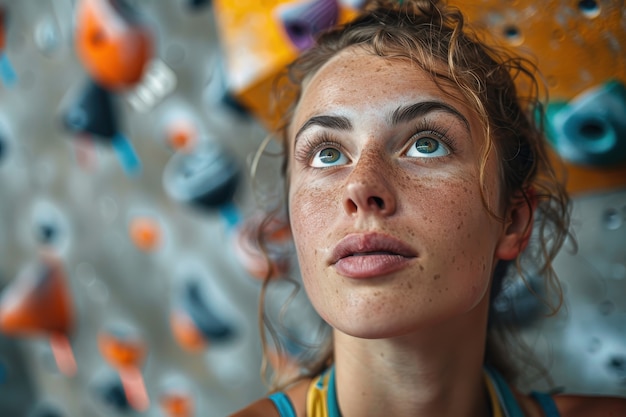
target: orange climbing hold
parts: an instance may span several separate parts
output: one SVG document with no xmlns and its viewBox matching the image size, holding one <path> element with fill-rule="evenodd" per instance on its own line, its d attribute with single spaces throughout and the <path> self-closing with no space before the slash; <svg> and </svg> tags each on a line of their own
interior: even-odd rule
<svg viewBox="0 0 626 417">
<path fill-rule="evenodd" d="M 76 50 L 79 58 L 91 77 L 104 88 L 116 90 L 127 88 L 139 82 L 143 75 L 146 67 L 152 56 L 153 50 L 152 35 L 146 26 L 142 24 L 127 6 L 122 7 L 121 3 L 108 0 L 81 0 L 77 7 L 76 24 Z"/>
<path fill-rule="evenodd" d="M 129 233 L 132 241 L 136 247 L 144 251 L 151 251 L 156 249 L 161 243 L 161 228 L 158 221 L 149 217 L 137 217 L 132 219 L 129 226 Z"/>
<path fill-rule="evenodd" d="M 149 408 L 149 399 L 143 378 L 140 369 L 147 352 L 147 348 L 144 342 L 138 335 L 130 334 L 125 331 L 121 332 L 104 330 L 100 332 L 98 336 L 98 343 L 99 349 L 104 359 L 118 371 L 124 391 L 129 403 L 135 410 L 144 411 Z"/>
<path fill-rule="evenodd" d="M 207 347 L 207 340 L 189 316 L 180 310 L 173 310 L 170 315 L 170 324 L 173 335 L 178 344 L 186 350 L 192 352 L 197 352 Z"/>
<path fill-rule="evenodd" d="M 193 399 L 189 394 L 182 392 L 165 392 L 160 395 L 160 399 L 159 401 L 160 407 L 164 415 L 168 417 L 190 417 L 194 415 L 194 403 Z"/>
<path fill-rule="evenodd" d="M 146 348 L 144 342 L 138 338 L 121 337 L 109 332 L 104 331 L 99 333 L 98 338 L 98 344 L 102 355 L 113 367 L 120 368 L 138 366 L 142 363 L 146 353 Z"/>
<path fill-rule="evenodd" d="M 41 261 L 26 268 L 4 291 L 0 300 L 0 330 L 8 334 L 15 335 L 50 333 L 58 333 L 65 334 L 69 333 L 73 325 L 73 314 L 71 307 L 70 295 L 66 282 L 65 273 L 60 262 L 51 256 L 46 254 Z"/>
<path fill-rule="evenodd" d="M 166 127 L 166 136 L 168 144 L 172 149 L 178 150 L 187 151 L 193 148 L 197 141 L 198 134 L 196 129 L 190 122 L 183 120 L 177 120 Z"/>
<path fill-rule="evenodd" d="M 76 364 L 71 346 L 68 337 L 74 325 L 74 317 L 71 300 L 71 296 L 67 284 L 64 270 L 60 261 L 50 254 L 44 253 L 38 262 L 28 266 L 23 271 L 4 291 L 0 300 L 0 331 L 11 336 L 35 336 L 42 335 L 48 337 L 59 370 L 66 375 L 70 376 L 76 373 Z"/>
</svg>

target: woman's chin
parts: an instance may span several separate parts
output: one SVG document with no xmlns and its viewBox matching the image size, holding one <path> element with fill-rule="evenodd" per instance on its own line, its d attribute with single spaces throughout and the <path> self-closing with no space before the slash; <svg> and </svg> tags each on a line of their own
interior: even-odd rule
<svg viewBox="0 0 626 417">
<path fill-rule="evenodd" d="M 377 339 L 388 339 L 405 336 L 417 330 L 413 325 L 400 323 L 396 320 L 382 320 L 378 321 L 366 320 L 346 320 L 346 322 L 337 323 L 332 325 L 335 330 L 344 334 L 355 338 L 376 340 Z"/>
</svg>

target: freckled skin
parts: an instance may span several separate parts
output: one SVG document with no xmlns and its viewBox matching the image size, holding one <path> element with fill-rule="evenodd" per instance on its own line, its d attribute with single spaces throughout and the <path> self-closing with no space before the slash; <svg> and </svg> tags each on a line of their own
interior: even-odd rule
<svg viewBox="0 0 626 417">
<path fill-rule="evenodd" d="M 479 124 L 456 90 L 447 90 L 459 99 L 453 100 L 436 86 L 429 76 L 408 62 L 376 57 L 361 51 L 348 50 L 339 54 L 318 71 L 305 86 L 290 129 L 290 148 L 297 156 L 303 153 L 307 142 L 323 132 L 329 132 L 343 147 L 348 163 L 328 168 L 314 168 L 298 157 L 290 156 L 289 204 L 291 224 L 304 284 L 308 295 L 319 314 L 338 331 L 362 338 L 382 338 L 408 334 L 469 313 L 480 304 L 485 315 L 491 274 L 497 260 L 496 251 L 505 227 L 489 215 L 482 202 L 479 181 L 479 161 L 484 138 Z M 358 280 L 341 276 L 328 260 L 335 245 L 347 234 L 374 231 L 390 235 L 413 247 L 419 255 L 400 271 L 378 277 Z M 404 151 L 415 131 L 416 122 L 390 126 L 387 115 L 399 106 L 427 100 L 434 100 L 449 103 L 469 120 L 469 134 L 457 119 L 439 111 L 424 117 L 443 125 L 456 144 L 449 155 L 435 159 L 407 156 Z M 312 117 L 318 115 L 341 115 L 349 119 L 353 129 L 344 131 L 318 126 L 307 128 L 294 145 L 294 134 Z M 496 163 L 488 160 L 488 190 L 498 189 Z M 381 210 L 363 203 L 370 197 L 378 197 L 389 210 Z M 499 210 L 497 195 L 488 194 L 491 206 Z"/>
</svg>

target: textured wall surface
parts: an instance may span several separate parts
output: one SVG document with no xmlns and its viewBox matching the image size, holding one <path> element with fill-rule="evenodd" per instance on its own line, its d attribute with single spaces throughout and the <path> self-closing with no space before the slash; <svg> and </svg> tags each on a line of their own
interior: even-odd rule
<svg viewBox="0 0 626 417">
<path fill-rule="evenodd" d="M 62 116 L 77 99 L 88 77 L 74 50 L 74 1 L 7 2 L 7 54 L 15 71 L 16 81 L 0 88 L 0 125 L 3 131 L 0 162 L 0 280 L 4 287 L 14 280 L 46 250 L 61 259 L 72 300 L 75 322 L 69 336 L 78 369 L 71 378 L 58 371 L 46 333 L 2 339 L 0 415 L 24 415 L 11 413 L 20 397 L 38 401 L 21 401 L 22 411 L 39 402 L 52 403 L 66 416 L 126 415 L 133 412 L 121 401 L 106 403 L 102 397 L 119 398 L 118 371 L 103 358 L 97 342 L 100 330 L 128 326 L 146 343 L 147 351 L 141 367 L 151 401 L 148 415 L 161 415 L 157 398 L 170 379 L 186 380 L 196 400 L 197 415 L 226 415 L 264 393 L 259 374 L 261 355 L 256 326 L 258 285 L 231 255 L 234 230 L 217 209 L 197 208 L 171 198 L 164 188 L 164 170 L 176 151 L 169 142 L 168 124 L 183 121 L 195 127 L 197 146 L 223 147 L 243 171 L 249 157 L 265 134 L 250 118 L 220 104 L 220 55 L 210 6 L 193 9 L 184 2 L 136 2 L 141 15 L 153 31 L 155 46 L 154 60 L 172 71 L 176 88 L 139 111 L 132 106 L 133 88 L 113 94 L 118 110 L 119 128 L 132 144 L 142 167 L 137 174 L 128 175 L 111 145 L 68 132 L 62 125 Z M 200 292 L 206 303 L 233 331 L 231 337 L 211 342 L 191 353 L 175 341 L 170 325 L 170 312 L 175 305 L 178 288 L 186 279 L 200 281 Z M 135 219 L 149 219 L 161 235 L 157 242 L 142 249 L 131 236 L 130 227 Z M 249 186 L 244 177 L 234 197 L 237 209 L 244 213 L 250 205 Z M 13 359 L 19 351 L 22 359 Z M 13 394 L 21 386 L 23 393 Z"/>
<path fill-rule="evenodd" d="M 265 393 L 260 376 L 261 350 L 257 327 L 259 283 L 235 251 L 237 233 L 244 218 L 255 211 L 252 185 L 246 174 L 252 155 L 267 134 L 256 119 L 232 105 L 225 88 L 229 81 L 224 44 L 220 43 L 213 6 L 203 1 L 128 1 L 151 32 L 154 48 L 148 72 L 139 83 L 110 92 L 118 120 L 117 131 L 131 144 L 139 164 L 132 170 L 110 141 L 67 129 L 62 120 L 83 95 L 90 76 L 75 51 L 77 1 L 67 0 L 0 1 L 7 43 L 0 42 L 2 82 L 0 86 L 0 289 L 14 300 L 29 294 L 37 301 L 30 309 L 46 316 L 21 325 L 29 334 L 0 334 L 0 416 L 22 416 L 54 408 L 59 416 L 103 416 L 130 415 L 173 416 L 172 407 L 190 399 L 194 411 L 179 416 L 225 416 Z M 565 292 L 565 308 L 553 318 L 526 320 L 522 325 L 527 342 L 543 357 L 557 385 L 569 392 L 626 393 L 626 185 L 623 162 L 609 169 L 600 165 L 584 168 L 600 179 L 610 177 L 601 187 L 587 184 L 574 195 L 574 230 L 579 246 L 578 254 L 561 253 L 556 264 Z M 178 169 L 188 186 L 196 175 L 218 187 L 219 174 L 239 172 L 239 181 L 224 186 L 235 194 L 218 204 L 192 204 L 168 190 L 167 168 L 203 149 L 204 157 Z M 309 324 L 317 324 L 304 299 L 297 299 L 286 323 L 310 339 Z M 503 314 L 511 309 L 510 302 L 535 313 L 537 304 L 519 284 L 501 306 Z M 59 285 L 66 285 L 66 316 L 60 313 L 52 295 Z M 278 310 L 291 288 L 278 288 L 269 309 Z M 280 192 L 278 184 L 267 182 L 260 194 Z M 623 58 L 625 39 L 616 39 Z"/>
</svg>

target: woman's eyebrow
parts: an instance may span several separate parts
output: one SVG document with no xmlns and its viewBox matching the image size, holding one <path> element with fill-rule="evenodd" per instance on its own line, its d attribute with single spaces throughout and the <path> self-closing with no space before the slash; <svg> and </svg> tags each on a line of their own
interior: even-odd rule
<svg viewBox="0 0 626 417">
<path fill-rule="evenodd" d="M 442 111 L 453 115 L 463 123 L 469 135 L 470 132 L 470 126 L 468 121 L 463 114 L 447 103 L 436 101 L 425 101 L 399 107 L 390 115 L 389 120 L 390 124 L 393 125 L 409 122 L 417 118 L 422 117 L 431 112 L 436 111 Z"/>
<path fill-rule="evenodd" d="M 328 128 L 339 130 L 352 130 L 352 125 L 348 118 L 342 116 L 320 115 L 309 118 L 298 131 L 295 136 L 295 141 L 297 141 L 302 132 L 308 128 L 315 125 Z"/>
<path fill-rule="evenodd" d="M 459 119 L 464 125 L 469 134 L 470 131 L 469 122 L 460 112 L 453 107 L 445 103 L 437 101 L 424 101 L 404 106 L 399 107 L 390 114 L 389 121 L 391 125 L 395 125 L 408 122 L 434 111 L 443 111 L 452 115 Z M 307 120 L 298 131 L 295 136 L 295 142 L 304 131 L 312 126 L 319 126 L 339 130 L 352 130 L 353 126 L 349 119 L 343 116 L 323 115 L 314 116 Z"/>
</svg>

